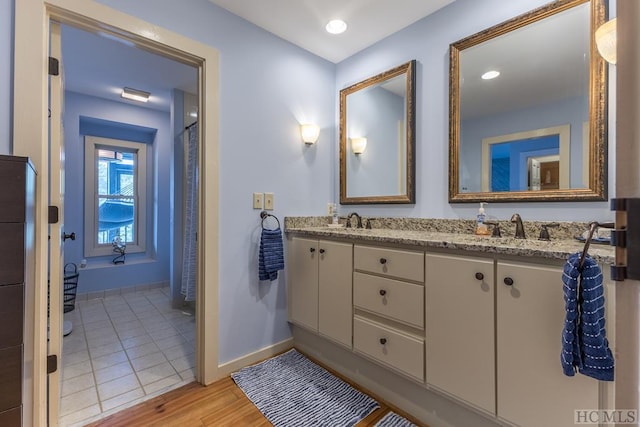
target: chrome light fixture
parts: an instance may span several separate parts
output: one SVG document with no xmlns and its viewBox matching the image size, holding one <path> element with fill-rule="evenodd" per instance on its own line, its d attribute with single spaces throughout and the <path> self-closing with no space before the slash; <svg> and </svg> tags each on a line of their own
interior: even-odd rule
<svg viewBox="0 0 640 427">
<path fill-rule="evenodd" d="M 148 102 L 151 93 L 143 91 L 126 87 L 122 89 L 121 97 L 123 98 L 140 102 Z"/>
<path fill-rule="evenodd" d="M 318 125 L 312 124 L 301 124 L 301 136 L 304 143 L 308 145 L 314 144 L 318 140 L 320 129 Z"/>
</svg>

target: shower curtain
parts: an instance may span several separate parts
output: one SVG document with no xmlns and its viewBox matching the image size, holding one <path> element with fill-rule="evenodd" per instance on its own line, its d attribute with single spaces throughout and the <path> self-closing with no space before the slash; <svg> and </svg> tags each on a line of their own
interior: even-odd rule
<svg viewBox="0 0 640 427">
<path fill-rule="evenodd" d="M 197 253 L 198 200 L 198 125 L 196 124 L 189 128 L 187 150 L 187 161 L 185 177 L 186 181 L 186 185 L 184 223 L 183 258 L 181 288 L 181 294 L 185 296 L 185 301 L 195 301 L 196 295 Z"/>
</svg>

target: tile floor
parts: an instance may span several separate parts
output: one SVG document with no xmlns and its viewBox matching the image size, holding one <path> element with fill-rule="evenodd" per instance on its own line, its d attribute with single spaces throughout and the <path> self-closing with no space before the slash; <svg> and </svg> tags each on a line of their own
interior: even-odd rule
<svg viewBox="0 0 640 427">
<path fill-rule="evenodd" d="M 61 405 L 60 410 L 60 423 L 62 427 L 80 425 L 115 412 L 154 396 L 193 381 L 195 373 L 195 317 L 182 311 L 171 308 L 168 288 L 155 288 L 132 293 L 107 296 L 103 298 L 76 302 L 75 310 L 65 315 L 65 319 L 73 321 L 73 332 L 63 340 Z"/>
</svg>

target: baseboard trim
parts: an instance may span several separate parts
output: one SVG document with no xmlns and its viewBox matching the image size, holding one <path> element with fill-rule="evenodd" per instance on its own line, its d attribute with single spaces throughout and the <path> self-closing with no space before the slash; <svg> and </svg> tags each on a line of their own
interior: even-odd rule
<svg viewBox="0 0 640 427">
<path fill-rule="evenodd" d="M 268 346 L 254 352 L 228 362 L 222 364 L 218 366 L 218 372 L 219 376 L 227 376 L 236 371 L 243 368 L 254 364 L 269 358 L 293 348 L 293 337 L 292 337 L 269 346 Z"/>
</svg>

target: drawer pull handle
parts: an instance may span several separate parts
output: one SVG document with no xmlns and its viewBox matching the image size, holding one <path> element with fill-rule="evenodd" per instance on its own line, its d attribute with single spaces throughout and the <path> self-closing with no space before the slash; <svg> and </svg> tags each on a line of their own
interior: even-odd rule
<svg viewBox="0 0 640 427">
<path fill-rule="evenodd" d="M 314 253 L 316 250 L 316 249 L 312 247 L 311 249 L 310 247 L 310 253 Z"/>
<path fill-rule="evenodd" d="M 379 341 L 381 345 L 385 345 L 387 341 L 387 339 L 385 338 L 381 338 Z"/>
<path fill-rule="evenodd" d="M 320 254 L 324 254 L 325 253 L 325 249 L 321 249 L 319 250 Z"/>
<path fill-rule="evenodd" d="M 380 291 L 379 289 L 379 293 L 381 296 L 385 296 L 387 292 L 386 290 L 382 289 Z"/>
<path fill-rule="evenodd" d="M 475 274 L 475 278 L 480 281 L 484 279 L 484 277 L 483 273 L 478 272 Z"/>
<path fill-rule="evenodd" d="M 379 262 L 383 265 L 387 263 L 387 259 L 385 258 L 380 258 Z"/>
<path fill-rule="evenodd" d="M 505 285 L 510 286 L 512 286 L 514 283 L 513 279 L 509 277 L 505 277 L 503 281 Z"/>
</svg>

